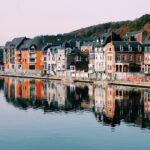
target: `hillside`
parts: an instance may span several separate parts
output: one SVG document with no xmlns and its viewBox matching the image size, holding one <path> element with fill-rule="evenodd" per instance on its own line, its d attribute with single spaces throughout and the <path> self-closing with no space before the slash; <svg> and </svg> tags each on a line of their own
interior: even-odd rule
<svg viewBox="0 0 150 150">
<path fill-rule="evenodd" d="M 126 33 L 127 32 L 134 31 L 145 30 L 149 32 L 150 34 L 150 14 L 145 14 L 147 15 L 143 15 L 143 16 L 132 21 L 126 21 L 114 22 L 110 22 L 102 24 L 100 24 L 77 30 L 70 33 L 68 34 L 74 36 L 75 36 L 79 38 L 86 38 L 95 39 L 101 34 L 107 32 L 113 31 L 117 33 L 122 35 Z"/>
</svg>

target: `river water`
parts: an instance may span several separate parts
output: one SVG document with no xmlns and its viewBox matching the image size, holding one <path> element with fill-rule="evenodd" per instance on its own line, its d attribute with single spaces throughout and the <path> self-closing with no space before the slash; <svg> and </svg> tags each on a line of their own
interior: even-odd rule
<svg viewBox="0 0 150 150">
<path fill-rule="evenodd" d="M 97 87 L 91 84 L 75 84 L 65 85 L 59 82 L 40 80 L 33 80 L 29 79 L 5 77 L 0 79 L 0 150 L 143 150 L 150 150 L 150 89 L 141 89 L 130 87 L 113 86 L 101 87 Z"/>
</svg>

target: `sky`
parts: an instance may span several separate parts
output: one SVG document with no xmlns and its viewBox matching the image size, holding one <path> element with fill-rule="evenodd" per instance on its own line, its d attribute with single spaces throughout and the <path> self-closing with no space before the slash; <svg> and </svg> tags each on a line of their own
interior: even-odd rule
<svg viewBox="0 0 150 150">
<path fill-rule="evenodd" d="M 11 40 L 15 37 L 19 37 L 26 36 L 31 38 L 38 35 L 48 35 L 64 33 L 70 32 L 75 30 L 89 26 L 112 21 L 132 20 L 141 16 L 147 13 L 148 15 L 150 12 L 150 0 L 0 0 L 0 17 L 1 21 L 0 26 L 0 45 L 4 45 L 7 41 Z"/>
</svg>

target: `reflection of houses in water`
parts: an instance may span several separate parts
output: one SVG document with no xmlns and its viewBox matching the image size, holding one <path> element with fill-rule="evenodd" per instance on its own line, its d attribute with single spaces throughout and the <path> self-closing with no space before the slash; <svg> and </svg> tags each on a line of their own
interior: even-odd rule
<svg viewBox="0 0 150 150">
<path fill-rule="evenodd" d="M 64 85 L 57 83 L 49 82 L 45 82 L 46 86 L 46 90 L 44 91 L 46 91 L 45 95 L 46 95 L 47 102 L 49 106 L 62 107 L 65 105 L 66 95 L 66 87 Z"/>
<path fill-rule="evenodd" d="M 150 126 L 150 91 L 145 89 L 137 89 L 125 87 L 112 86 L 108 86 L 105 88 L 99 87 L 95 87 L 92 85 L 85 86 L 83 85 L 78 86 L 73 84 L 69 86 L 60 83 L 42 80 L 33 80 L 20 78 L 12 78 L 4 77 L 4 89 L 6 97 L 7 102 L 12 104 L 16 107 L 23 109 L 33 108 L 34 109 L 41 109 L 45 112 L 55 112 L 62 111 L 67 112 L 74 111 L 87 110 L 92 111 L 93 109 L 97 120 L 105 124 L 113 126 L 120 123 L 122 120 L 128 124 L 130 123 L 135 124 L 144 128 L 146 127 L 149 128 Z M 92 108 L 94 103 L 94 109 Z"/>
<path fill-rule="evenodd" d="M 101 87 L 96 87 L 95 90 L 95 111 L 96 113 L 100 113 L 105 112 L 105 107 L 106 103 L 105 99 L 106 101 L 105 89 Z"/>
<path fill-rule="evenodd" d="M 117 87 L 116 89 L 116 93 L 115 98 L 117 100 L 121 100 L 119 101 L 124 100 L 128 100 L 129 98 L 129 88 L 125 87 Z"/>
<path fill-rule="evenodd" d="M 20 78 L 13 78 L 5 77 L 4 82 L 5 80 L 4 88 L 7 101 L 12 103 L 17 107 L 24 109 L 31 108 L 29 107 L 36 108 L 34 109 L 40 108 L 47 112 L 50 111 L 58 111 L 63 110 L 67 111 L 74 110 L 89 108 L 91 108 L 91 104 L 89 100 L 88 91 L 88 87 L 76 87 L 75 85 L 67 86 L 63 84 L 54 82 L 50 82 L 43 80 L 33 80 Z"/>
<path fill-rule="evenodd" d="M 106 104 L 105 111 L 105 115 L 110 118 L 113 118 L 115 114 L 115 103 L 116 89 L 115 87 L 108 87 L 104 90 L 106 90 Z"/>
<path fill-rule="evenodd" d="M 5 90 L 5 94 L 8 98 L 29 100 L 30 99 L 35 99 L 37 100 L 44 99 L 43 88 L 43 82 L 40 80 L 34 80 L 19 78 L 13 78 L 5 77 L 4 79 L 5 85 L 4 83 Z"/>
<path fill-rule="evenodd" d="M 150 91 L 148 90 L 149 91 L 145 91 L 144 94 L 144 112 L 146 113 L 150 113 Z"/>
<path fill-rule="evenodd" d="M 115 126 L 116 124 L 120 124 L 120 123 L 122 120 L 127 123 L 133 123 L 142 127 L 150 127 L 150 117 L 148 114 L 148 113 L 150 109 L 150 102 L 149 104 L 150 94 L 146 91 L 141 89 L 139 90 L 132 88 L 124 87 L 112 86 L 108 86 L 104 89 L 100 87 L 96 88 L 95 89 L 95 115 L 97 120 L 100 121 L 104 122 L 106 124 L 110 124 L 111 126 Z M 98 95 L 99 92 L 97 91 L 103 91 L 104 94 L 105 92 L 105 100 L 103 100 L 104 104 L 100 105 L 101 98 L 102 97 Z M 101 109 L 99 113 L 98 111 L 98 108 L 102 108 L 104 105 L 104 109 Z M 144 95 L 143 97 L 143 93 L 144 91 Z"/>
</svg>

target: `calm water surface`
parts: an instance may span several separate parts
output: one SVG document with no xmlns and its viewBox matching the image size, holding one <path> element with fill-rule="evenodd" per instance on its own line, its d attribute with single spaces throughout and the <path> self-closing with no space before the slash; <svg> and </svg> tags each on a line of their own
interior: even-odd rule
<svg viewBox="0 0 150 150">
<path fill-rule="evenodd" d="M 64 85 L 60 83 L 38 80 L 34 80 L 15 78 L 10 78 L 6 77 L 0 80 L 0 150 L 85 150 L 150 150 L 150 89 L 141 89 L 125 87 L 109 86 L 104 88 L 91 85 Z"/>
</svg>

